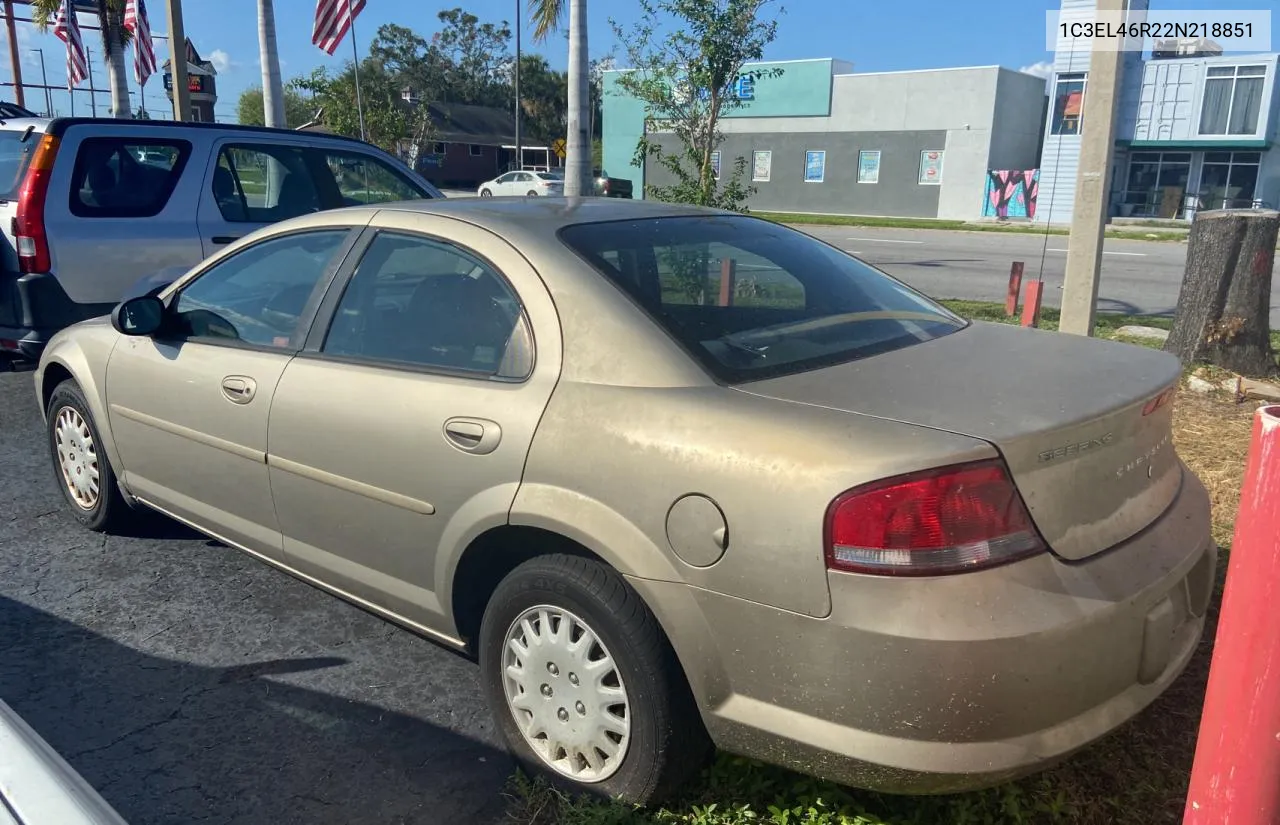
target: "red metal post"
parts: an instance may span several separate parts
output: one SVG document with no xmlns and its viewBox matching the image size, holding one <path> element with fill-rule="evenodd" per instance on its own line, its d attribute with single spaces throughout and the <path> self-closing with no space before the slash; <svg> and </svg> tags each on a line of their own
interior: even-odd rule
<svg viewBox="0 0 1280 825">
<path fill-rule="evenodd" d="M 725 307 L 731 306 L 735 290 L 736 274 L 736 259 L 730 258 L 723 258 L 721 267 L 719 299 L 719 306 Z"/>
<path fill-rule="evenodd" d="M 1006 315 L 1013 318 L 1017 313 L 1017 309 L 1024 269 L 1024 262 L 1016 261 L 1012 263 L 1006 300 Z"/>
<path fill-rule="evenodd" d="M 1280 599 L 1280 405 L 1257 410 L 1230 558 L 1183 825 L 1274 825 L 1280 822 L 1280 623 L 1274 610 Z"/>
<path fill-rule="evenodd" d="M 1026 291 L 1021 320 L 1021 325 L 1025 327 L 1037 327 L 1040 315 L 1043 287 L 1043 282 L 1039 279 L 1028 282 Z"/>
<path fill-rule="evenodd" d="M 15 94 L 15 103 L 19 106 L 25 107 L 25 98 L 22 80 L 21 59 L 18 49 L 14 12 L 12 0 L 4 0 L 3 5 L 8 40 Z"/>
</svg>

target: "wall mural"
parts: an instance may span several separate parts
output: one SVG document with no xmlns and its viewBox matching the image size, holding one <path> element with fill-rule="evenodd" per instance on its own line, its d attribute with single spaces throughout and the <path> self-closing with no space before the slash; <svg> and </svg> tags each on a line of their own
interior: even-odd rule
<svg viewBox="0 0 1280 825">
<path fill-rule="evenodd" d="M 1031 170 L 989 170 L 984 198 L 982 216 L 986 218 L 1034 218 L 1038 193 L 1039 169 Z"/>
</svg>

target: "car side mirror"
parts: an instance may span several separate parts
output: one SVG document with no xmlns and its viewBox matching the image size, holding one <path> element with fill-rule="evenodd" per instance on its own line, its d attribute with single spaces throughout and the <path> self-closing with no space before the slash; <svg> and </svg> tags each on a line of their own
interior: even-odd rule
<svg viewBox="0 0 1280 825">
<path fill-rule="evenodd" d="M 150 336 L 157 332 L 162 325 L 166 309 L 165 305 L 158 297 L 151 295 L 142 295 L 125 300 L 114 309 L 111 315 L 112 326 L 121 334 L 129 336 Z"/>
</svg>

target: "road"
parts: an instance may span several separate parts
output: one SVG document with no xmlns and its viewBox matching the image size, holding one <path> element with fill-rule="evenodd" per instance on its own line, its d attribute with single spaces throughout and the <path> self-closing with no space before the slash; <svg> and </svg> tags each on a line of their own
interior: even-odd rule
<svg viewBox="0 0 1280 825">
<path fill-rule="evenodd" d="M 87 532 L 66 518 L 54 483 L 29 373 L 0 374 L 0 689 L 0 694 L 133 825 L 174 825 L 190 823 L 296 823 L 300 825 L 496 823 L 504 820 L 501 792 L 512 766 L 497 742 L 472 663 L 169 521 L 159 519 L 135 537 L 105 537 Z"/>
<path fill-rule="evenodd" d="M 1025 263 L 1024 281 L 1041 276 L 1045 282 L 1044 305 L 1060 307 L 1068 237 L 1015 233 L 963 232 L 819 226 L 797 226 L 804 231 L 854 253 L 931 296 L 1003 302 L 1011 263 L 1018 259 Z M 1182 243 L 1152 242 L 1108 239 L 1105 243 L 1098 307 L 1100 311 L 1164 315 L 1171 315 L 1175 307 L 1185 265 L 1186 245 Z M 1272 291 L 1271 326 L 1280 329 L 1280 294 Z"/>
</svg>

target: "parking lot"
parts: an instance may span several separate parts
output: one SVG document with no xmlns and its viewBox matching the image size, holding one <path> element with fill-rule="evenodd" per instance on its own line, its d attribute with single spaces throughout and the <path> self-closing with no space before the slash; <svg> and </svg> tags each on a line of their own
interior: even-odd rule
<svg viewBox="0 0 1280 825">
<path fill-rule="evenodd" d="M 87 533 L 64 516 L 46 453 L 45 438 L 29 373 L 0 374 L 0 668 L 0 694 L 131 823 L 481 823 L 502 821 L 502 789 L 512 765 L 499 749 L 472 663 L 171 522 L 158 520 L 135 538 Z"/>
</svg>

